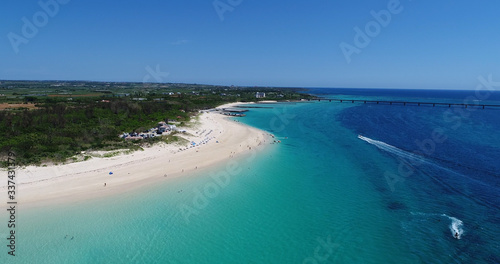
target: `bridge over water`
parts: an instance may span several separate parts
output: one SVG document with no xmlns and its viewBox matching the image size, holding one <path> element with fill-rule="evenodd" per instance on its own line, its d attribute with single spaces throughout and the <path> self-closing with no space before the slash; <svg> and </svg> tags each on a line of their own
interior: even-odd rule
<svg viewBox="0 0 500 264">
<path fill-rule="evenodd" d="M 490 108 L 500 109 L 500 105 L 491 104 L 469 103 L 471 104 L 465 103 L 458 103 L 436 102 L 430 102 L 408 101 L 398 101 L 376 100 L 364 100 L 342 99 L 333 99 L 319 98 L 317 99 L 308 99 L 308 101 L 324 101 L 346 103 L 352 103 L 375 104 L 391 105 L 414 106 L 430 106 L 434 107 L 439 106 L 445 106 L 451 108 L 452 106 L 456 107 L 473 108 L 479 108 L 483 109 Z"/>
</svg>

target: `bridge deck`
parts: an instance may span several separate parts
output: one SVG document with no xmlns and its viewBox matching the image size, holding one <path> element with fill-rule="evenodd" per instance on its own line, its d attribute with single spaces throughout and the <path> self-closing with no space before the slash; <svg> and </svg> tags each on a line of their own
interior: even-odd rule
<svg viewBox="0 0 500 264">
<path fill-rule="evenodd" d="M 337 102 L 344 103 L 342 102 L 351 103 L 362 103 L 366 104 L 368 103 L 373 104 L 396 105 L 401 105 L 405 106 L 407 105 L 411 106 L 432 105 L 433 107 L 438 106 L 445 106 L 449 107 L 454 106 L 458 106 L 467 108 L 471 107 L 476 108 L 480 108 L 485 109 L 486 107 L 490 108 L 496 108 L 500 109 L 500 105 L 486 104 L 476 104 L 456 103 L 434 102 L 429 102 L 407 101 L 397 101 L 375 100 L 363 100 L 341 99 L 311 99 L 308 101 L 313 100 L 322 101 Z"/>
</svg>

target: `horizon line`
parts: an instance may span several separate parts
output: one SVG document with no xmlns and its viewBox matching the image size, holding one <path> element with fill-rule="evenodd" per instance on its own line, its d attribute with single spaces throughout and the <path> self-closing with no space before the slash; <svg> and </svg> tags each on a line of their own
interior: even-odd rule
<svg viewBox="0 0 500 264">
<path fill-rule="evenodd" d="M 251 85 L 228 85 L 218 84 L 196 83 L 170 82 L 152 82 L 130 81 L 107 81 L 85 80 L 48 80 L 14 80 L 0 79 L 0 82 L 80 82 L 103 83 L 116 83 L 139 84 L 173 84 L 194 85 L 198 85 L 230 87 L 258 88 L 299 89 L 369 89 L 392 90 L 423 90 L 446 91 L 476 91 L 473 89 L 458 89 L 453 88 L 449 89 L 445 88 L 406 88 L 384 87 L 332 87 L 320 86 L 316 87 L 310 86 L 273 86 Z"/>
</svg>

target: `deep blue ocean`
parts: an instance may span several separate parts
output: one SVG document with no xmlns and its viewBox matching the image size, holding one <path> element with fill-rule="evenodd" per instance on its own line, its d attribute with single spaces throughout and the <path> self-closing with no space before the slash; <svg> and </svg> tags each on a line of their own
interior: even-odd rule
<svg viewBox="0 0 500 264">
<path fill-rule="evenodd" d="M 311 89 L 311 93 L 327 98 L 421 102 L 435 102 L 476 104 L 479 106 L 466 108 L 459 106 L 445 107 L 360 104 L 347 107 L 335 114 L 335 118 L 347 129 L 358 135 L 360 139 L 377 151 L 377 155 L 365 155 L 362 164 L 364 172 L 376 177 L 368 179 L 386 202 L 387 209 L 393 213 L 400 222 L 400 227 L 413 254 L 424 263 L 500 263 L 500 166 L 500 107 L 491 107 L 484 110 L 478 105 L 485 104 L 500 105 L 500 92 L 472 91 L 459 91 L 364 89 Z M 449 238 L 458 232 L 460 240 Z M 390 165 L 384 162 L 382 157 L 389 158 Z M 434 252 L 428 255 L 425 251 Z"/>
<path fill-rule="evenodd" d="M 214 179 L 210 176 L 224 171 L 226 164 L 214 169 L 112 197 L 69 205 L 62 205 L 19 211 L 19 226 L 18 255 L 14 260 L 2 254 L 0 263 L 298 263 L 306 264 L 321 263 L 500 263 L 500 108 L 409 106 L 309 101 L 293 103 L 259 104 L 262 108 L 250 108 L 245 117 L 234 119 L 274 134 L 281 143 L 271 145 L 265 151 L 238 160 L 239 173 L 231 177 L 230 182 L 200 204 L 198 191 L 213 185 Z M 468 101 L 500 105 L 500 93 L 465 91 L 379 90 L 367 89 L 323 89 L 307 91 L 325 98 L 375 100 L 460 102 Z M 181 208 L 186 204 L 195 210 L 187 219 Z"/>
</svg>

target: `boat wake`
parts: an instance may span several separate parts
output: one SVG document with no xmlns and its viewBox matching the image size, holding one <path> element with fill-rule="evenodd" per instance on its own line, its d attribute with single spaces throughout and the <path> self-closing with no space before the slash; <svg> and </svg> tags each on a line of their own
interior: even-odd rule
<svg viewBox="0 0 500 264">
<path fill-rule="evenodd" d="M 370 144 L 375 146 L 381 150 L 393 155 L 398 159 L 415 168 L 425 165 L 450 173 L 466 179 L 485 188 L 488 190 L 492 190 L 492 194 L 498 193 L 499 189 L 484 182 L 453 170 L 450 168 L 442 166 L 437 163 L 422 156 L 396 147 L 381 141 L 376 140 L 365 137 L 361 135 L 358 135 L 358 138 Z M 465 193 L 439 177 L 434 172 L 427 176 L 430 176 L 434 180 L 444 187 L 455 192 L 459 193 L 472 199 L 477 201 L 477 198 L 471 197 L 466 193 Z M 484 204 L 498 208 L 498 205 L 493 204 L 488 201 L 484 199 L 480 199 L 483 201 L 478 201 L 479 203 Z"/>
<path fill-rule="evenodd" d="M 461 238 L 464 233 L 464 227 L 463 223 L 460 219 L 446 215 L 447 214 L 432 214 L 417 212 L 418 213 L 412 212 L 411 213 L 412 215 L 417 216 L 422 216 L 426 218 L 434 217 L 442 217 L 446 218 L 450 220 L 450 224 L 448 226 L 449 229 L 453 238 L 457 239 L 461 239 Z"/>
<path fill-rule="evenodd" d="M 451 224 L 449 226 L 451 232 L 453 237 L 454 237 L 457 239 L 461 239 L 461 237 L 464 231 L 463 230 L 463 222 L 460 220 L 454 217 L 446 216 L 448 215 L 444 214 L 443 215 L 451 220 Z"/>
<path fill-rule="evenodd" d="M 373 145 L 382 150 L 406 159 L 413 162 L 410 162 L 415 165 L 418 163 L 422 163 L 431 164 L 431 162 L 420 156 L 410 152 L 403 150 L 391 145 L 381 141 L 371 139 L 367 137 L 361 136 L 363 135 L 358 135 L 358 138 L 368 143 Z"/>
</svg>

